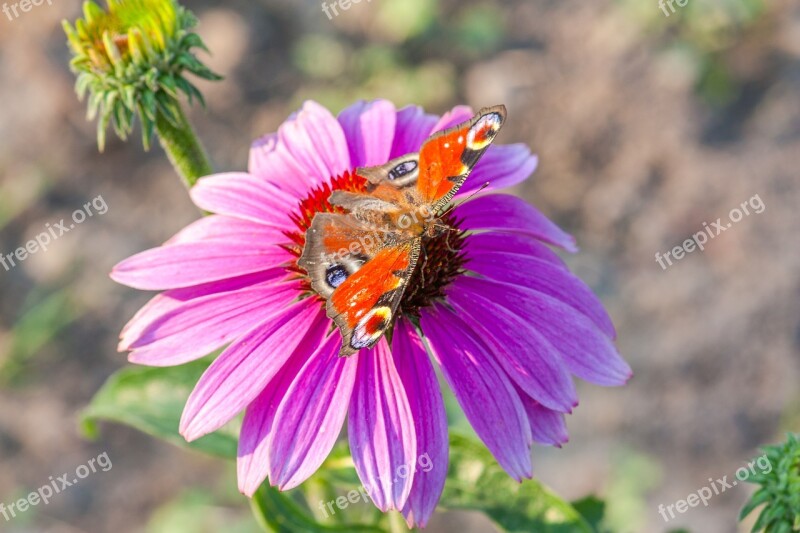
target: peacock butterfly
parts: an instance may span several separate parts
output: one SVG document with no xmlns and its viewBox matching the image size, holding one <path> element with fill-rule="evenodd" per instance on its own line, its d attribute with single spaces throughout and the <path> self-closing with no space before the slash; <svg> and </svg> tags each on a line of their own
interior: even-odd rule
<svg viewBox="0 0 800 533">
<path fill-rule="evenodd" d="M 506 108 L 502 105 L 482 109 L 470 120 L 434 134 L 424 142 L 419 152 L 402 156 L 379 166 L 357 168 L 356 173 L 367 180 L 367 193 L 334 191 L 329 198 L 331 204 L 343 208 L 345 213 L 317 213 L 306 233 L 305 246 L 297 264 L 309 274 L 312 288 L 326 301 L 327 314 L 339 328 L 343 338 L 340 356 L 348 356 L 359 350 L 374 346 L 392 324 L 407 283 L 415 269 L 423 241 L 435 237 L 448 229 L 439 218 L 447 205 L 462 185 L 505 121 Z"/>
</svg>

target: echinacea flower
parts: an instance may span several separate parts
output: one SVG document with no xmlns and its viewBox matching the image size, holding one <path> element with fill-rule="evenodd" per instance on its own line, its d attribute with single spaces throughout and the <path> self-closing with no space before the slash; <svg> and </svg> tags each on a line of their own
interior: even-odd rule
<svg viewBox="0 0 800 533">
<path fill-rule="evenodd" d="M 320 105 L 309 101 L 277 130 L 253 143 L 248 172 L 219 174 L 201 179 L 190 192 L 195 205 L 213 214 L 190 225 L 160 247 L 133 256 L 114 267 L 113 280 L 142 290 L 165 290 L 143 307 L 123 330 L 120 346 L 134 363 L 158 366 L 179 365 L 228 345 L 202 376 L 186 405 L 180 425 L 181 435 L 191 441 L 218 429 L 244 410 L 239 447 L 238 469 L 240 490 L 251 496 L 265 479 L 283 491 L 298 486 L 318 469 L 334 446 L 347 415 L 350 447 L 357 473 L 378 509 L 400 509 L 410 525 L 425 526 L 442 493 L 448 466 L 448 442 L 445 410 L 430 352 L 475 431 L 502 466 L 516 480 L 532 476 L 530 449 L 533 442 L 557 446 L 568 440 L 564 417 L 578 402 L 572 375 L 600 385 L 621 385 L 632 375 L 614 347 L 614 327 L 599 301 L 547 245 L 575 252 L 574 240 L 528 203 L 507 194 L 489 194 L 470 199 L 447 215 L 448 225 L 459 230 L 426 240 L 418 267 L 408 285 L 392 338 L 344 359 L 337 356 L 342 341 L 303 270 L 296 265 L 314 214 L 333 210 L 328 200 L 331 190 L 362 191 L 366 183 L 353 169 L 381 164 L 400 155 L 417 151 L 429 134 L 472 118 L 472 110 L 460 105 L 439 119 L 411 105 L 398 111 L 389 101 L 377 101 L 349 106 L 336 118 Z M 524 145 L 492 145 L 459 191 L 462 199 L 486 182 L 496 189 L 523 182 L 534 170 L 538 161 Z M 427 454 L 430 470 L 413 472 L 418 458 Z"/>
</svg>

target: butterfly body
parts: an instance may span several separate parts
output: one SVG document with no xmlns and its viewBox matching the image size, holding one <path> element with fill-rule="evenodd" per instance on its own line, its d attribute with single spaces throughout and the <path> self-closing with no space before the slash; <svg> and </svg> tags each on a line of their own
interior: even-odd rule
<svg viewBox="0 0 800 533">
<path fill-rule="evenodd" d="M 306 243 L 297 264 L 309 274 L 312 288 L 326 301 L 327 314 L 339 328 L 343 338 L 340 355 L 346 356 L 374 345 L 393 324 L 400 301 L 418 261 L 423 243 L 449 230 L 439 217 L 506 120 L 504 105 L 483 109 L 470 120 L 431 136 L 416 153 L 406 155 L 379 166 L 360 168 L 355 172 L 367 180 L 366 193 L 335 191 L 330 196 L 331 205 L 341 207 L 346 213 L 318 213 L 306 233 Z"/>
</svg>

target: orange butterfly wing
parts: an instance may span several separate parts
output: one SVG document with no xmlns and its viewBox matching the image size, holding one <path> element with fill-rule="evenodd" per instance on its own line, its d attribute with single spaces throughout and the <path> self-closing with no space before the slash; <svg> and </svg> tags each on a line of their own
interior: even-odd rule
<svg viewBox="0 0 800 533">
<path fill-rule="evenodd" d="M 398 245 L 383 248 L 359 269 L 347 278 L 333 293 L 327 304 L 328 314 L 338 326 L 343 336 L 343 344 L 339 355 L 346 356 L 364 348 L 372 347 L 392 324 L 408 280 L 416 264 L 420 248 L 420 239 Z"/>
<path fill-rule="evenodd" d="M 482 109 L 469 121 L 435 134 L 424 143 L 419 153 L 419 174 L 416 185 L 423 201 L 433 206 L 435 212 L 449 202 L 464 182 L 474 166 L 489 146 L 504 123 L 506 115 L 505 106 L 499 105 Z"/>
</svg>

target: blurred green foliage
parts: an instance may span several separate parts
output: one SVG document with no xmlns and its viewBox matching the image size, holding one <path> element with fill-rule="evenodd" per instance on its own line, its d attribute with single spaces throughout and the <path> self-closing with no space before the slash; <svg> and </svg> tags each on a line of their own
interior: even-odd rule
<svg viewBox="0 0 800 533">
<path fill-rule="evenodd" d="M 10 332 L 8 340 L 3 343 L 7 345 L 7 350 L 0 351 L 0 386 L 13 383 L 18 384 L 24 373 L 26 366 L 31 363 L 41 350 L 67 326 L 82 315 L 83 311 L 77 306 L 68 289 L 45 293 L 40 290 L 30 293 L 23 307 L 20 317 Z"/>
<path fill-rule="evenodd" d="M 637 21 L 650 37 L 660 36 L 665 50 L 684 58 L 694 71 L 695 87 L 699 95 L 713 105 L 724 105 L 736 97 L 739 89 L 737 82 L 731 71 L 727 54 L 739 43 L 748 32 L 752 32 L 768 11 L 764 0 L 688 0 L 687 6 L 679 7 L 673 0 L 674 14 L 665 2 L 666 16 L 657 0 L 642 2 L 638 0 L 617 0 L 618 4 Z"/>
</svg>

